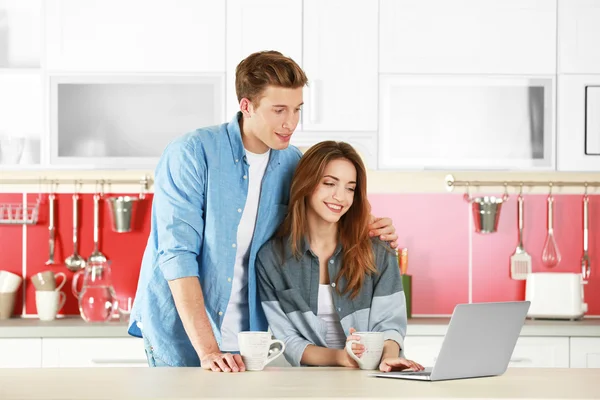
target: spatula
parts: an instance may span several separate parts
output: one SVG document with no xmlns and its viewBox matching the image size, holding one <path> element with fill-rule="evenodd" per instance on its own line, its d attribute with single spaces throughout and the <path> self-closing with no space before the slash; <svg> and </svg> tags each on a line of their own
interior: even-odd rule
<svg viewBox="0 0 600 400">
<path fill-rule="evenodd" d="M 510 258 L 511 278 L 515 280 L 525 280 L 532 271 L 532 262 L 531 257 L 525 250 L 523 246 L 523 207 L 524 203 L 523 196 L 519 193 L 518 200 L 518 244 L 513 254 Z"/>
</svg>

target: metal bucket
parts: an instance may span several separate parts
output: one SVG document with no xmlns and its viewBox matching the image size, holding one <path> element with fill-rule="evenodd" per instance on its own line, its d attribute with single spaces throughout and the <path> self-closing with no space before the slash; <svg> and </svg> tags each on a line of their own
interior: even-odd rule
<svg viewBox="0 0 600 400">
<path fill-rule="evenodd" d="M 499 220 L 502 203 L 507 199 L 491 196 L 485 196 L 481 197 L 475 197 L 470 200 L 471 204 L 475 229 L 476 232 L 484 234 L 496 232 Z"/>
<path fill-rule="evenodd" d="M 139 198 L 127 196 L 119 196 L 107 198 L 110 209 L 113 231 L 121 233 L 131 232 L 133 227 L 137 205 Z"/>
</svg>

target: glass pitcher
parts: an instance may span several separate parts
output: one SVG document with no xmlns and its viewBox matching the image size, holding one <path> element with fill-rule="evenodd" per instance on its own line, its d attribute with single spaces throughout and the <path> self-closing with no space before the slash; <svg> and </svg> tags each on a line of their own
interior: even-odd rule
<svg viewBox="0 0 600 400">
<path fill-rule="evenodd" d="M 79 309 L 81 317 L 87 322 L 104 322 L 110 320 L 114 311 L 114 307 L 116 296 L 112 283 L 110 261 L 104 262 L 87 262 L 85 268 L 75 273 L 72 283 L 72 290 L 74 295 L 78 300 Z M 81 290 L 77 290 L 78 279 L 83 275 L 83 281 Z"/>
</svg>

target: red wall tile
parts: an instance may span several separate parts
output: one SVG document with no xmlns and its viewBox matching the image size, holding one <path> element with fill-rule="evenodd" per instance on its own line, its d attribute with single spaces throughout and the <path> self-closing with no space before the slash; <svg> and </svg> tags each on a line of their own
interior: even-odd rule
<svg viewBox="0 0 600 400">
<path fill-rule="evenodd" d="M 503 206 L 497 233 L 484 235 L 475 233 L 469 218 L 471 206 L 457 193 L 434 194 L 373 194 L 369 196 L 374 216 L 392 218 L 399 236 L 399 247 L 409 248 L 409 272 L 413 277 L 413 315 L 451 315 L 455 304 L 469 302 L 469 281 L 471 277 L 472 302 L 524 300 L 524 281 L 512 281 L 509 272 L 509 259 L 517 243 L 516 195 L 512 195 Z M 44 264 L 48 256 L 48 210 L 47 195 L 43 195 L 39 224 L 27 227 L 26 314 L 36 315 L 35 292 L 29 278 L 37 272 L 46 270 L 61 271 L 67 273 L 68 281 L 63 290 L 67 295 L 67 302 L 61 313 L 78 315 L 77 299 L 71 292 L 72 273 L 64 265 L 65 258 L 72 253 L 72 199 L 70 194 L 58 194 L 57 199 L 57 228 L 56 265 L 48 266 Z M 112 261 L 113 283 L 116 293 L 121 296 L 134 296 L 142 257 L 150 229 L 151 194 L 139 205 L 134 231 L 128 234 L 112 232 L 108 206 L 105 201 L 101 202 L 100 250 Z M 582 247 L 582 197 L 578 195 L 555 195 L 555 232 L 562 259 L 561 264 L 553 270 L 579 272 Z M 546 235 L 546 195 L 525 195 L 525 247 L 533 257 L 533 272 L 549 270 L 541 262 L 541 255 Z M 591 280 L 585 288 L 586 301 L 589 307 L 588 315 L 600 315 L 600 219 L 600 196 L 590 196 L 590 236 L 589 251 L 593 268 Z M 0 268 L 22 274 L 22 226 L 0 226 L 1 260 Z M 93 194 L 82 194 L 80 198 L 80 254 L 86 258 L 91 254 L 93 247 Z M 0 194 L 0 202 L 20 202 L 23 196 L 19 194 Z M 19 294 L 16 307 L 17 314 L 21 314 L 22 299 Z M 28 201 L 35 201 L 37 195 L 30 195 Z M 471 257 L 471 273 L 469 277 L 469 261 Z"/>
<path fill-rule="evenodd" d="M 56 199 L 55 221 L 57 232 L 57 240 L 54 265 L 46 267 L 45 262 L 48 258 L 48 196 L 44 195 L 41 210 L 41 219 L 38 225 L 28 228 L 27 237 L 27 276 L 28 280 L 26 314 L 36 314 L 35 299 L 35 290 L 30 280 L 31 276 L 40 271 L 50 270 L 66 273 L 68 281 L 63 290 L 67 295 L 67 300 L 61 314 L 78 314 L 78 302 L 71 289 L 74 272 L 67 270 L 64 260 L 73 253 L 73 211 L 72 194 L 57 194 Z M 108 203 L 105 197 L 122 195 L 110 193 L 100 200 L 100 225 L 99 238 L 100 250 L 111 262 L 113 285 L 117 296 L 134 297 L 137 286 L 141 260 L 150 229 L 150 215 L 152 195 L 148 195 L 137 206 L 135 221 L 132 232 L 118 233 L 113 231 Z M 79 254 L 87 259 L 93 251 L 93 194 L 79 194 Z M 77 288 L 81 288 L 80 282 Z"/>
<path fill-rule="evenodd" d="M 456 303 L 468 303 L 468 209 L 461 196 L 446 194 L 393 194 L 379 195 L 371 194 L 369 198 L 372 208 L 372 214 L 377 217 L 391 217 L 399 237 L 399 248 L 408 248 L 408 274 L 412 276 L 412 314 L 451 314 Z"/>
<path fill-rule="evenodd" d="M 547 195 L 525 195 L 524 200 L 524 248 L 532 257 L 532 272 L 581 272 L 580 262 L 583 245 L 583 220 L 582 195 L 564 195 L 554 196 L 554 235 L 561 257 L 561 263 L 552 269 L 542 264 L 542 255 L 547 233 Z M 483 235 L 473 233 L 473 301 L 500 301 L 525 299 L 525 282 L 510 279 L 510 256 L 514 251 L 518 241 L 517 208 L 517 196 L 512 196 L 502 207 L 498 233 Z M 600 273 L 598 269 L 600 246 L 600 196 L 589 196 L 589 255 L 591 259 L 592 273 L 589 283 L 585 286 L 585 298 L 589 308 L 588 315 L 600 315 Z"/>
<path fill-rule="evenodd" d="M 5 270 L 16 274 L 22 277 L 22 225 L 0 225 L 0 270 Z M 0 193 L 0 204 L 15 203 L 23 204 L 23 194 L 6 194 Z M 22 288 L 16 293 L 14 315 L 21 315 L 23 305 Z"/>
</svg>

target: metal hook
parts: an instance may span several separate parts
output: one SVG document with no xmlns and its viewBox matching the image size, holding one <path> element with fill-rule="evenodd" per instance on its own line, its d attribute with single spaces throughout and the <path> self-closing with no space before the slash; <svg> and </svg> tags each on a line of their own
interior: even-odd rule
<svg viewBox="0 0 600 400">
<path fill-rule="evenodd" d="M 549 182 L 549 197 L 552 197 L 552 194 L 553 182 Z"/>
<path fill-rule="evenodd" d="M 520 198 L 524 197 L 522 196 L 523 192 L 523 183 L 521 182 L 519 186 L 519 198 Z"/>
<path fill-rule="evenodd" d="M 467 181 L 465 184 L 465 193 L 463 196 L 464 201 L 471 203 L 471 197 L 469 191 L 470 187 L 470 183 Z"/>
<path fill-rule="evenodd" d="M 503 201 L 507 201 L 509 197 L 508 190 L 508 183 L 506 182 L 504 182 L 504 189 L 505 187 L 504 193 L 502 197 Z"/>
<path fill-rule="evenodd" d="M 588 197 L 588 183 L 586 182 L 584 182 L 584 198 L 587 199 Z"/>
</svg>

